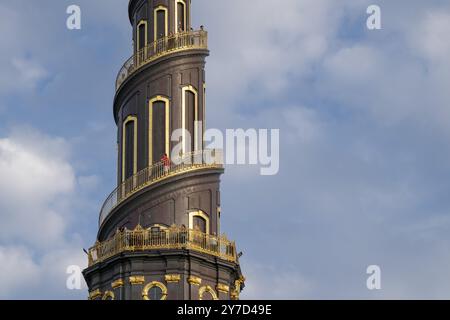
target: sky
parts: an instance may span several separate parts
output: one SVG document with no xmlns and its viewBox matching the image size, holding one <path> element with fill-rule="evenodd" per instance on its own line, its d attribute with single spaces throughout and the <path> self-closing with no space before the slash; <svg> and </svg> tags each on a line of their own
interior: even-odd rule
<svg viewBox="0 0 450 320">
<path fill-rule="evenodd" d="M 276 7 L 272 0 L 193 0 L 193 26 L 204 25 L 208 31 L 211 55 L 207 60 L 207 127 L 220 129 L 251 128 L 280 129 L 280 172 L 273 176 L 261 176 L 256 166 L 228 166 L 222 180 L 222 229 L 242 250 L 241 267 L 247 280 L 241 298 L 249 299 L 450 299 L 450 41 L 450 2 L 441 0 L 278 0 Z M 131 29 L 128 19 L 127 0 L 0 0 L 0 237 L 0 299 L 86 299 L 88 289 L 68 290 L 66 269 L 70 265 L 87 266 L 86 256 L 81 249 L 94 245 L 100 206 L 116 184 L 116 130 L 112 110 L 115 77 L 122 64 L 132 53 Z M 82 29 L 75 31 L 66 29 L 66 8 L 72 4 L 80 5 L 82 12 Z M 373 4 L 381 6 L 382 30 L 368 30 L 366 8 Z M 381 269 L 381 290 L 368 290 L 366 268 L 377 264 Z"/>
</svg>

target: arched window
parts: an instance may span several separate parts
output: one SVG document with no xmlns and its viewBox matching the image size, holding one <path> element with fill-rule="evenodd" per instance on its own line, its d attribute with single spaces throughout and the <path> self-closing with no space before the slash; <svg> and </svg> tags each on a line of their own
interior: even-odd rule
<svg viewBox="0 0 450 320">
<path fill-rule="evenodd" d="M 199 230 L 204 233 L 209 234 L 210 232 L 210 222 L 209 218 L 207 214 L 200 210 L 196 211 L 194 211 L 189 213 L 189 229 L 195 230 Z"/>
<path fill-rule="evenodd" d="M 167 298 L 167 289 L 165 285 L 159 282 L 155 281 L 148 284 L 144 287 L 142 292 L 142 296 L 144 300 L 166 300 Z"/>
<path fill-rule="evenodd" d="M 148 29 L 148 24 L 146 20 L 141 20 L 137 26 L 136 35 L 136 44 L 137 42 L 136 50 L 140 59 L 140 61 L 143 61 L 144 57 L 146 57 L 139 53 L 143 52 L 147 45 L 148 41 L 148 33 L 147 35 Z"/>
<path fill-rule="evenodd" d="M 149 166 L 160 161 L 164 154 L 170 155 L 170 104 L 167 98 L 161 96 L 157 96 L 149 101 Z"/>
<path fill-rule="evenodd" d="M 123 123 L 123 127 L 122 129 L 123 133 L 122 142 L 122 181 L 124 181 L 132 176 L 137 173 L 137 117 L 133 116 L 128 116 Z"/>
<path fill-rule="evenodd" d="M 202 114 L 200 118 L 200 119 L 202 122 L 202 132 L 205 133 L 206 131 L 206 83 L 203 83 L 203 91 L 202 110 Z M 204 142 L 202 138 L 201 141 L 200 149 L 203 150 L 204 146 Z"/>
<path fill-rule="evenodd" d="M 187 153 L 199 150 L 198 149 L 198 129 L 196 125 L 199 116 L 198 113 L 198 92 L 194 87 L 190 86 L 182 87 L 182 111 L 183 147 L 183 153 Z M 190 135 L 190 139 L 186 135 L 186 130 Z"/>
<path fill-rule="evenodd" d="M 183 0 L 175 0 L 176 2 L 175 20 L 176 24 L 175 28 L 176 32 L 176 33 L 181 32 L 186 32 L 187 30 L 187 21 L 186 16 L 187 18 L 186 11 L 186 2 Z"/>
<path fill-rule="evenodd" d="M 152 237 L 159 237 L 164 234 L 168 231 L 168 228 L 169 227 L 158 224 L 154 224 L 147 229 Z"/>
<path fill-rule="evenodd" d="M 210 286 L 204 286 L 199 289 L 199 300 L 218 300 L 218 298 L 217 294 L 214 289 Z"/>
<path fill-rule="evenodd" d="M 168 11 L 166 7 L 162 6 L 159 6 L 154 9 L 154 39 L 155 41 L 168 36 Z"/>
<path fill-rule="evenodd" d="M 194 216 L 193 219 L 193 228 L 194 230 L 198 230 L 204 233 L 206 233 L 206 220 L 203 218 L 199 216 Z"/>
</svg>

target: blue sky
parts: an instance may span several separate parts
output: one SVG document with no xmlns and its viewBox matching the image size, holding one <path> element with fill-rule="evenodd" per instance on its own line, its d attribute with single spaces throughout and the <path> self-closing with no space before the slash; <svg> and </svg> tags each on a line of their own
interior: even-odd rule
<svg viewBox="0 0 450 320">
<path fill-rule="evenodd" d="M 305 298 L 309 299 L 350 298 L 450 298 L 450 154 L 449 150 L 450 130 L 450 41 L 450 4 L 446 1 L 394 0 L 279 0 L 275 8 L 270 0 L 248 1 L 229 0 L 223 1 L 193 0 L 195 26 L 205 25 L 209 33 L 207 126 L 217 128 L 280 128 L 280 173 L 275 176 L 260 176 L 258 167 L 228 166 L 222 182 L 222 228 L 244 253 L 241 263 L 248 282 L 242 298 Z M 68 291 L 65 286 L 67 265 L 85 266 L 86 258 L 82 250 L 94 244 L 100 206 L 116 182 L 116 132 L 112 114 L 115 77 L 120 67 L 131 53 L 131 30 L 127 15 L 127 0 L 42 0 L 38 2 L 28 0 L 0 1 L 0 218 L 0 298 L 38 298 L 85 299 L 86 290 Z M 383 30 L 369 31 L 366 27 L 366 7 L 377 3 L 382 9 Z M 382 291 L 369 291 L 366 287 L 366 267 L 373 264 L 380 265 L 382 272 Z M 82 8 L 82 31 L 66 30 L 66 8 L 73 3 Z"/>
</svg>

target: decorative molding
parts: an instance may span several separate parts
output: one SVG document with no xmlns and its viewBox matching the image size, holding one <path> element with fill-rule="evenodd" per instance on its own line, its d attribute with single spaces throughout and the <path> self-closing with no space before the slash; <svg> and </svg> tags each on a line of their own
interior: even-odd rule
<svg viewBox="0 0 450 320">
<path fill-rule="evenodd" d="M 214 289 L 210 286 L 203 286 L 203 287 L 199 289 L 199 300 L 203 300 L 203 297 L 204 293 L 210 293 L 214 301 L 215 300 L 219 300 L 217 294 Z"/>
<path fill-rule="evenodd" d="M 187 281 L 188 281 L 189 284 L 194 285 L 200 286 L 201 282 L 202 284 L 202 279 L 198 277 L 194 276 L 190 276 Z"/>
<path fill-rule="evenodd" d="M 165 281 L 168 283 L 178 283 L 181 279 L 181 275 L 179 274 L 169 274 L 165 275 Z"/>
<path fill-rule="evenodd" d="M 106 291 L 103 296 L 102 299 L 103 300 L 115 300 L 115 297 L 114 292 L 110 291 Z M 109 298 L 111 299 L 108 299 Z"/>
<path fill-rule="evenodd" d="M 170 228 L 169 227 L 161 224 L 152 224 L 147 227 L 146 226 L 146 230 L 152 231 L 150 230 L 153 228 L 158 228 L 162 231 L 166 231 Z"/>
<path fill-rule="evenodd" d="M 162 296 L 160 300 L 166 300 L 167 298 L 168 291 L 166 286 L 160 282 L 154 281 L 145 286 L 142 291 L 142 296 L 143 300 L 150 300 L 149 296 L 148 295 L 149 290 L 154 287 L 159 287 L 162 291 Z"/>
<path fill-rule="evenodd" d="M 241 276 L 240 278 L 235 281 L 235 288 L 231 293 L 231 299 L 234 300 L 239 300 L 240 293 L 241 289 L 241 286 L 245 281 L 246 280 L 244 276 Z"/>
<path fill-rule="evenodd" d="M 90 300 L 93 300 L 101 296 L 102 295 L 100 289 L 96 289 L 96 290 L 90 292 L 89 297 Z"/>
<path fill-rule="evenodd" d="M 145 277 L 143 276 L 132 276 L 129 278 L 130 284 L 135 285 L 141 285 L 145 283 Z"/>
<path fill-rule="evenodd" d="M 115 280 L 113 283 L 112 281 L 111 287 L 114 289 L 116 289 L 124 286 L 124 282 L 123 279 L 119 279 Z"/>
<path fill-rule="evenodd" d="M 194 251 L 217 257 L 233 263 L 237 263 L 236 246 L 234 242 L 229 240 L 225 235 L 221 236 L 210 235 L 199 230 L 188 229 L 184 226 L 179 227 L 175 225 L 157 234 L 153 234 L 151 229 L 144 229 L 141 225 L 137 225 L 134 230 L 125 229 L 117 233 L 112 237 L 104 242 L 99 242 L 89 249 L 89 266 L 99 263 L 124 252 L 142 252 L 151 250 L 172 249 L 185 249 Z M 138 241 L 131 243 L 132 239 L 141 239 Z M 95 252 L 95 260 L 93 257 Z"/>
<path fill-rule="evenodd" d="M 216 289 L 220 292 L 225 293 L 229 293 L 229 286 L 225 285 L 226 284 L 221 284 L 219 283 L 216 287 Z"/>
</svg>

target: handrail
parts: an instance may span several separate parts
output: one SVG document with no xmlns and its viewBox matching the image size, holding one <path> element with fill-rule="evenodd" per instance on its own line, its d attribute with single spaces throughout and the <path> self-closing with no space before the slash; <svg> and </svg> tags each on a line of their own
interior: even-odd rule
<svg viewBox="0 0 450 320">
<path fill-rule="evenodd" d="M 88 250 L 88 256 L 89 266 L 94 265 L 121 253 L 126 252 L 135 252 L 151 250 L 172 249 L 188 249 L 215 256 L 228 261 L 235 262 L 237 261 L 236 247 L 235 242 L 228 240 L 225 235 L 217 236 L 204 233 L 199 230 L 187 229 L 183 227 L 173 226 L 168 229 L 155 231 L 151 229 L 143 229 L 139 224 L 135 230 L 119 229 L 112 238 L 103 242 L 97 242 L 93 247 Z"/>
<path fill-rule="evenodd" d="M 192 49 L 207 49 L 207 32 L 203 30 L 193 31 L 179 33 L 165 37 L 164 37 L 153 42 L 141 49 L 126 61 L 118 73 L 116 80 L 116 91 L 118 90 L 128 77 L 145 65 L 161 57 L 174 52 Z"/>
<path fill-rule="evenodd" d="M 187 153 L 179 157 L 172 160 L 168 166 L 161 161 L 140 171 L 123 182 L 108 196 L 101 208 L 99 218 L 100 227 L 114 208 L 131 196 L 142 189 L 168 178 L 177 175 L 185 173 L 189 171 L 207 168 L 223 168 L 223 154 L 222 150 L 201 150 L 196 152 Z"/>
</svg>

